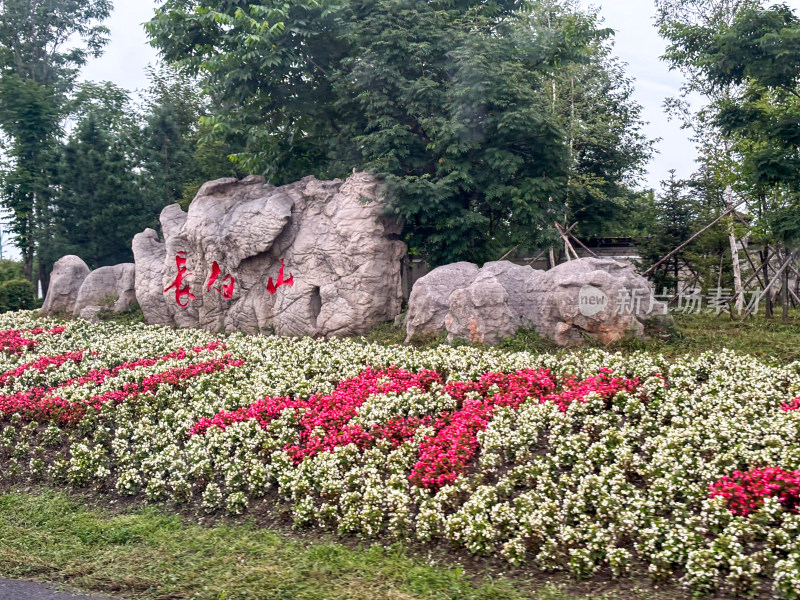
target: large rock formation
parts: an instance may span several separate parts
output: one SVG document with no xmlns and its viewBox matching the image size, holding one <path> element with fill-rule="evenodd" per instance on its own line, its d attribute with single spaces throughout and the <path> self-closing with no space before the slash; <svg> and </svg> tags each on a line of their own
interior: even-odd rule
<svg viewBox="0 0 800 600">
<path fill-rule="evenodd" d="M 102 267 L 90 272 L 86 277 L 80 288 L 72 310 L 73 315 L 82 315 L 82 311 L 89 307 L 98 308 L 112 302 L 110 308 L 115 312 L 120 312 L 126 310 L 136 301 L 135 288 L 135 265 L 131 263 L 123 263 L 118 265 Z"/>
<path fill-rule="evenodd" d="M 79 294 L 80 288 L 91 271 L 82 259 L 73 255 L 67 255 L 57 260 L 51 273 L 48 292 L 40 312 L 44 316 L 50 316 L 72 314 L 74 306 Z"/>
<path fill-rule="evenodd" d="M 343 181 L 319 181 L 312 177 L 278 188 L 265 183 L 263 178 L 221 179 L 204 184 L 185 213 L 178 205 L 169 206 L 161 213 L 163 243 L 151 229 L 135 236 L 133 246 L 136 268 L 136 297 L 149 323 L 172 323 L 181 327 L 199 326 L 211 330 L 258 332 L 266 330 L 283 335 L 360 335 L 379 322 L 391 320 L 401 311 L 401 261 L 407 249 L 399 238 L 400 226 L 383 218 L 377 181 L 367 174 L 357 173 Z"/>
<path fill-rule="evenodd" d="M 132 246 L 135 262 L 135 287 L 137 298 L 147 323 L 151 324 L 168 325 L 172 323 L 163 294 L 162 276 L 166 255 L 165 244 L 160 240 L 157 232 L 150 228 L 134 236 Z"/>
<path fill-rule="evenodd" d="M 448 339 L 465 338 L 473 342 L 492 344 L 512 335 L 520 328 L 531 328 L 562 345 L 578 344 L 587 336 L 609 343 L 627 336 L 643 336 L 646 323 L 664 319 L 666 307 L 654 299 L 649 282 L 637 274 L 630 263 L 608 259 L 585 258 L 564 263 L 548 271 L 540 271 L 506 261 L 490 262 L 480 269 L 469 263 L 458 263 L 438 268 L 416 282 L 411 294 L 406 322 L 408 338 L 421 333 L 448 332 Z"/>
</svg>

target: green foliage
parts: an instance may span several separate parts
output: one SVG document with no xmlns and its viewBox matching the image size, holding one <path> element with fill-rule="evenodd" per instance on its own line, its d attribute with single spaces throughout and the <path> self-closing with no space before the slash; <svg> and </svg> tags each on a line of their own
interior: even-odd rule
<svg viewBox="0 0 800 600">
<path fill-rule="evenodd" d="M 0 312 L 24 310 L 29 310 L 34 308 L 35 302 L 35 290 L 33 284 L 25 279 L 20 278 L 8 280 L 0 284 Z"/>
<path fill-rule="evenodd" d="M 129 129 L 118 121 L 121 114 L 105 105 L 87 107 L 64 145 L 58 168 L 59 193 L 54 202 L 52 223 L 49 229 L 51 236 L 50 253 L 42 252 L 42 260 L 50 264 L 66 253 L 79 255 L 91 269 L 131 261 L 130 242 L 133 236 L 147 226 L 154 224 L 155 208 L 135 181 L 133 171 L 135 165 L 126 146 Z"/>
<path fill-rule="evenodd" d="M 24 0 L 4 0 L 0 5 L 0 129 L 8 141 L 4 150 L 8 160 L 0 172 L 0 203 L 10 211 L 10 228 L 22 253 L 26 277 L 33 277 L 34 254 L 40 241 L 39 232 L 48 220 L 50 189 L 56 157 L 53 150 L 66 104 L 66 97 L 80 68 L 90 56 L 99 56 L 106 41 L 107 29 L 98 23 L 109 15 L 111 8 L 110 0 L 43 0 L 35 3 Z"/>
<path fill-rule="evenodd" d="M 196 81 L 183 72 L 164 65 L 149 69 L 150 87 L 146 94 L 143 118 L 141 125 L 141 140 L 136 149 L 141 164 L 140 185 L 148 190 L 155 212 L 172 203 L 181 202 L 186 207 L 202 184 L 209 180 L 225 176 L 242 176 L 227 156 L 232 153 L 231 148 L 218 141 L 206 141 L 199 122 L 207 109 L 207 98 L 202 96 Z"/>
<path fill-rule="evenodd" d="M 712 110 L 706 111 L 705 118 L 720 134 L 729 154 L 738 165 L 728 170 L 741 178 L 740 190 L 750 189 L 758 219 L 755 234 L 761 241 L 790 243 L 800 238 L 800 219 L 796 216 L 800 208 L 797 192 L 800 176 L 800 102 L 798 92 L 800 81 L 800 20 L 785 4 L 763 9 L 760 2 L 753 0 L 726 2 L 708 0 L 705 4 L 718 7 L 717 19 L 673 21 L 664 23 L 663 30 L 672 41 L 667 57 L 673 64 L 689 71 L 713 100 Z"/>
<path fill-rule="evenodd" d="M 434 264 L 461 259 L 487 261 L 513 246 L 530 246 L 540 241 L 540 232 L 568 210 L 566 189 L 571 183 L 576 208 L 592 215 L 596 201 L 613 202 L 650 150 L 637 131 L 638 109 L 630 100 L 630 88 L 619 70 L 613 71 L 602 44 L 611 31 L 598 28 L 596 14 L 580 13 L 573 2 L 378 0 L 309 1 L 255 3 L 212 0 L 167 0 L 145 27 L 167 61 L 202 79 L 212 112 L 202 120 L 209 139 L 243 149 L 231 155 L 244 171 L 263 172 L 273 183 L 287 183 L 310 173 L 321 177 L 344 176 L 354 168 L 370 170 L 385 180 L 393 214 L 407 224 L 409 244 L 424 251 Z M 593 66 L 572 71 L 570 105 L 587 112 L 594 103 L 605 111 L 583 135 L 575 125 L 569 144 L 563 102 L 554 105 L 552 86 L 564 88 L 564 72 L 583 62 Z M 573 126 L 586 115 L 569 110 Z M 547 10 L 558 18 L 544 19 Z"/>
<path fill-rule="evenodd" d="M 603 39 L 596 39 L 583 49 L 578 60 L 561 65 L 548 76 L 549 84 L 544 87 L 552 112 L 566 133 L 570 156 L 567 193 L 567 220 L 581 222 L 575 232 L 585 237 L 600 236 L 630 235 L 630 217 L 640 199 L 633 188 L 640 180 L 644 165 L 653 153 L 653 143 L 642 134 L 641 106 L 633 99 L 634 89 L 633 82 L 625 73 L 624 66 L 612 53 L 612 47 Z M 598 15 L 592 11 L 582 13 L 576 1 L 538 0 L 533 13 L 538 27 L 551 31 L 553 35 L 581 26 L 595 28 Z"/>
<path fill-rule="evenodd" d="M 669 180 L 662 183 L 662 192 L 649 198 L 639 211 L 637 245 L 640 257 L 639 265 L 642 270 L 650 268 L 698 231 L 716 218 L 723 209 L 714 189 L 710 188 L 707 181 L 699 179 L 677 180 L 673 170 Z M 659 293 L 663 289 L 677 290 L 679 281 L 696 286 L 716 287 L 722 256 L 730 250 L 727 235 L 727 222 L 723 221 L 713 227 L 658 267 L 649 275 Z M 729 258 L 722 263 L 724 285 L 728 284 L 731 276 Z"/>
<path fill-rule="evenodd" d="M 0 259 L 0 283 L 3 283 L 12 279 L 24 279 L 24 272 L 22 263 L 16 261 L 5 259 Z"/>
<path fill-rule="evenodd" d="M 669 114 L 681 122 L 682 127 L 689 130 L 698 152 L 698 171 L 691 177 L 694 194 L 707 213 L 713 213 L 726 207 L 728 198 L 736 205 L 745 200 L 749 209 L 740 207 L 740 213 L 759 208 L 759 190 L 754 188 L 743 172 L 742 148 L 737 148 L 736 143 L 719 125 L 718 118 L 723 104 L 737 98 L 739 91 L 735 85 L 717 85 L 696 62 L 698 44 L 705 45 L 716 32 L 730 25 L 741 12 L 759 4 L 761 0 L 656 0 L 657 13 L 656 22 L 662 35 L 668 43 L 664 58 L 672 68 L 681 71 L 685 80 L 682 90 L 683 99 L 668 99 L 666 106 Z M 735 229 L 740 235 L 763 241 L 754 231 L 736 225 Z M 696 110 L 684 99 L 694 94 L 692 105 L 697 106 L 697 94 L 705 101 Z M 708 214 L 708 219 L 697 221 L 694 230 L 704 227 L 716 214 Z"/>
<path fill-rule="evenodd" d="M 145 319 L 141 308 L 136 301 L 127 309 L 123 311 L 112 311 L 113 302 L 110 303 L 105 303 L 97 314 L 97 318 L 101 321 L 111 321 L 123 324 L 128 324 L 145 323 Z"/>
<path fill-rule="evenodd" d="M 72 126 L 62 145 L 56 145 L 59 155 L 54 181 L 59 185 L 53 190 L 49 220 L 39 237 L 48 241 L 40 249 L 39 260 L 48 272 L 54 261 L 66 254 L 77 254 L 92 268 L 132 261 L 131 238 L 146 227 L 157 227 L 157 217 L 164 206 L 191 198 L 202 183 L 210 179 L 237 174 L 233 164 L 225 157 L 225 149 L 218 142 L 204 143 L 201 139 L 198 123 L 205 108 L 192 80 L 171 68 L 150 70 L 151 87 L 146 92 L 144 106 L 138 111 L 128 92 L 111 83 L 82 83 L 71 97 L 69 118 Z"/>
</svg>

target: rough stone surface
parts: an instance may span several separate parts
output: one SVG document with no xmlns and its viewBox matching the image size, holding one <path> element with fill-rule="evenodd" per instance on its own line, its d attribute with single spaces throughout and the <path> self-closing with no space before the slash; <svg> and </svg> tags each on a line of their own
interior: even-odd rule
<svg viewBox="0 0 800 600">
<path fill-rule="evenodd" d="M 151 324 L 168 325 L 172 323 L 167 307 L 165 295 L 163 291 L 162 278 L 166 254 L 166 248 L 164 242 L 160 240 L 156 231 L 148 228 L 143 232 L 136 235 L 133 239 L 132 247 L 135 263 L 135 291 L 137 301 L 143 312 L 146 321 Z"/>
<path fill-rule="evenodd" d="M 626 337 L 643 337 L 646 325 L 656 325 L 667 319 L 667 305 L 655 300 L 650 282 L 636 273 L 634 266 L 628 262 L 609 259 L 584 258 L 559 265 L 547 272 L 547 297 L 537 329 L 541 334 L 551 338 L 561 345 L 572 345 L 582 342 L 584 334 L 608 344 Z M 595 304 L 590 303 L 592 298 L 596 299 Z"/>
<path fill-rule="evenodd" d="M 421 335 L 440 332 L 444 329 L 446 316 L 449 310 L 449 296 L 455 290 L 467 287 L 476 277 L 479 271 L 477 265 L 467 262 L 459 262 L 443 266 L 435 269 L 417 281 L 412 289 L 409 300 L 409 310 L 406 316 L 405 322 L 408 334 L 406 342 L 414 335 Z"/>
<path fill-rule="evenodd" d="M 221 179 L 204 184 L 185 213 L 177 204 L 165 208 L 160 216 L 164 239 L 162 243 L 151 229 L 136 236 L 133 247 L 137 270 L 136 295 L 148 322 L 229 331 L 241 330 L 251 333 L 270 331 L 283 335 L 335 336 L 363 334 L 376 324 L 394 319 L 402 308 L 401 263 L 407 248 L 398 238 L 401 227 L 382 218 L 379 184 L 368 174 L 355 173 L 345 181 L 319 181 L 312 177 L 278 188 L 265 183 L 263 178 Z M 272 295 L 267 289 L 270 278 L 277 283 L 283 259 L 285 280 L 292 278 L 293 285 L 279 286 Z M 176 294 L 176 290 L 186 290 L 194 296 Z M 216 281 L 211 282 L 216 263 L 218 274 Z M 180 271 L 180 285 L 175 285 Z"/>
<path fill-rule="evenodd" d="M 645 323 L 665 319 L 666 306 L 655 301 L 649 282 L 637 274 L 630 263 L 608 259 L 585 258 L 564 263 L 548 271 L 540 271 L 506 261 L 489 262 L 480 269 L 469 263 L 458 263 L 438 268 L 416 282 L 410 298 L 406 322 L 408 338 L 420 332 L 446 331 L 450 340 L 457 337 L 480 343 L 493 344 L 516 333 L 519 328 L 531 328 L 562 345 L 580 344 L 586 335 L 607 343 L 629 336 L 641 337 L 645 332 Z"/>
<path fill-rule="evenodd" d="M 87 275 L 80 288 L 72 310 L 74 315 L 81 315 L 81 311 L 87 307 L 103 305 L 110 297 L 115 299 L 112 310 L 116 312 L 124 311 L 136 301 L 135 288 L 135 263 L 123 263 L 117 265 L 98 268 Z"/>
<path fill-rule="evenodd" d="M 83 308 L 80 312 L 80 318 L 93 323 L 99 323 L 100 321 L 98 314 L 103 308 L 99 306 L 88 306 Z"/>
<path fill-rule="evenodd" d="M 51 273 L 48 292 L 40 312 L 41 316 L 51 316 L 59 314 L 72 314 L 79 291 L 90 270 L 83 260 L 73 255 L 67 255 L 57 260 Z"/>
<path fill-rule="evenodd" d="M 449 341 L 456 337 L 464 338 L 476 343 L 494 344 L 503 339 L 514 335 L 518 329 L 536 326 L 542 296 L 539 292 L 544 272 L 535 270 L 528 266 L 522 266 L 506 261 L 486 263 L 468 286 L 453 291 L 449 298 L 449 311 L 444 319 Z"/>
</svg>

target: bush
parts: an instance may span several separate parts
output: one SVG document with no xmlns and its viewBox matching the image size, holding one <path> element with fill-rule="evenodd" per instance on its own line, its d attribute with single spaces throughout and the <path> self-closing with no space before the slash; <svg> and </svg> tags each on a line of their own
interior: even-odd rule
<svg viewBox="0 0 800 600">
<path fill-rule="evenodd" d="M 111 321 L 125 324 L 144 323 L 145 320 L 143 312 L 138 303 L 134 302 L 130 307 L 122 311 L 113 311 L 113 305 L 117 299 L 115 296 L 110 302 L 106 298 L 103 302 L 102 308 L 97 314 L 97 318 L 101 321 Z"/>
<path fill-rule="evenodd" d="M 0 308 L 3 312 L 8 311 L 29 310 L 34 308 L 35 302 L 35 290 L 33 285 L 30 281 L 23 279 L 12 279 L 0 285 Z"/>
<path fill-rule="evenodd" d="M 17 279 L 24 279 L 24 274 L 23 265 L 21 262 L 5 259 L 0 259 L 0 282 L 4 282 Z"/>
</svg>

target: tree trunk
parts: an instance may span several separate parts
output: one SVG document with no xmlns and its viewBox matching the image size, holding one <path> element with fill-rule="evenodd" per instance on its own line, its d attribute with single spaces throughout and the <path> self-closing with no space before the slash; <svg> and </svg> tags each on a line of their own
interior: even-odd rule
<svg viewBox="0 0 800 600">
<path fill-rule="evenodd" d="M 26 247 L 22 249 L 23 265 L 23 270 L 25 278 L 35 284 L 34 269 L 33 271 L 34 263 L 34 253 L 32 247 Z"/>
<path fill-rule="evenodd" d="M 42 298 L 46 298 L 49 285 L 49 274 L 48 274 L 44 264 L 43 265 L 40 260 L 38 279 L 41 285 L 42 293 Z M 35 293 L 38 294 L 38 288 Z"/>
<path fill-rule="evenodd" d="M 769 247 L 767 246 L 762 251 L 762 274 L 767 286 L 770 280 L 768 263 L 769 257 Z M 768 318 L 772 318 L 773 314 L 771 294 L 769 289 L 765 289 L 765 293 L 765 316 Z"/>
<path fill-rule="evenodd" d="M 732 218 L 728 225 L 729 236 L 729 240 L 731 251 L 734 285 L 734 292 L 736 296 L 736 309 L 738 314 L 741 315 L 744 301 L 740 266 L 738 250 L 734 229 L 734 219 Z M 731 211 L 733 206 L 732 199 L 732 189 L 728 185 L 725 191 L 727 208 Z"/>
<path fill-rule="evenodd" d="M 781 292 L 782 312 L 782 322 L 787 323 L 789 319 L 789 269 L 785 269 L 782 274 L 782 288 Z M 788 248 L 784 256 L 789 256 Z"/>
</svg>

